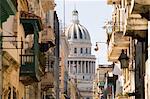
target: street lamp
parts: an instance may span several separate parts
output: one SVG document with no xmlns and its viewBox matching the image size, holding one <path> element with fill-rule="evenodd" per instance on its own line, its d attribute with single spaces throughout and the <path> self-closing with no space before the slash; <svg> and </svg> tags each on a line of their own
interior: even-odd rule
<svg viewBox="0 0 150 99">
<path fill-rule="evenodd" d="M 119 60 L 121 64 L 121 68 L 128 68 L 129 62 L 129 56 L 128 58 L 127 53 L 126 55 L 123 49 L 122 50 L 122 51 L 118 59 Z"/>
<path fill-rule="evenodd" d="M 96 48 L 95 46 L 94 50 L 97 51 L 99 50 L 98 43 L 102 43 L 107 44 L 107 42 L 96 42 L 96 46 L 95 44 Z"/>
</svg>

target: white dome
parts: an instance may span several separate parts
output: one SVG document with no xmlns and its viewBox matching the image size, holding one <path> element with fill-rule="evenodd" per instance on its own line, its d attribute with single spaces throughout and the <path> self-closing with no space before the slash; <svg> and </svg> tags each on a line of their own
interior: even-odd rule
<svg viewBox="0 0 150 99">
<path fill-rule="evenodd" d="M 82 40 L 80 41 L 84 42 L 82 41 L 91 42 L 89 33 L 87 29 L 79 23 L 78 16 L 78 12 L 79 11 L 75 10 L 73 12 L 73 17 L 72 24 L 68 26 L 65 32 L 65 34 L 67 37 L 69 41 L 75 41 L 73 40 L 77 41 L 75 40 L 79 41 Z"/>
</svg>

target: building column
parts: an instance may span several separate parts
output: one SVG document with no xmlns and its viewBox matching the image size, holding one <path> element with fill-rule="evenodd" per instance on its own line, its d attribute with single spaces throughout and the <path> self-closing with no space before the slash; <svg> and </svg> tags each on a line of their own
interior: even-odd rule
<svg viewBox="0 0 150 99">
<path fill-rule="evenodd" d="M 79 66 L 78 68 L 79 64 L 77 60 L 76 62 L 76 74 L 78 74 L 78 72 Z"/>
<path fill-rule="evenodd" d="M 72 68 L 72 72 L 74 76 L 76 73 L 75 62 L 76 61 L 73 61 L 72 66 L 71 65 Z"/>
<path fill-rule="evenodd" d="M 11 93 L 10 91 L 11 95 L 11 98 L 9 99 L 13 99 L 13 86 L 11 84 L 11 91 L 10 89 Z"/>
<path fill-rule="evenodd" d="M 94 73 L 94 62 L 92 62 L 92 73 Z"/>
<path fill-rule="evenodd" d="M 86 73 L 86 61 L 84 61 L 84 73 Z"/>
<path fill-rule="evenodd" d="M 80 61 L 81 71 L 81 73 L 83 73 L 82 70 L 82 63 L 83 65 L 82 61 Z"/>
<path fill-rule="evenodd" d="M 89 61 L 89 73 L 91 73 L 91 61 Z"/>
<path fill-rule="evenodd" d="M 36 99 L 41 99 L 41 82 L 38 82 L 37 85 L 38 88 L 37 95 Z"/>
<path fill-rule="evenodd" d="M 89 61 L 87 62 L 88 68 L 88 73 L 90 73 L 90 66 Z"/>
<path fill-rule="evenodd" d="M 68 61 L 68 67 L 69 65 L 68 71 L 70 75 L 70 61 Z"/>
<path fill-rule="evenodd" d="M 93 62 L 93 73 L 95 73 L 95 62 Z"/>
<path fill-rule="evenodd" d="M 81 63 L 82 62 L 78 61 L 78 73 L 81 73 Z"/>
<path fill-rule="evenodd" d="M 94 72 L 93 71 L 93 68 L 92 61 L 90 61 L 90 67 L 91 65 L 90 69 L 90 73 Z"/>
<path fill-rule="evenodd" d="M 91 61 L 89 61 L 89 73 L 91 73 Z"/>
<path fill-rule="evenodd" d="M 44 97 L 42 98 L 46 99 L 46 91 L 45 90 L 43 95 Z"/>
<path fill-rule="evenodd" d="M 150 79 L 150 66 L 149 68 L 150 60 L 150 21 L 148 21 L 148 56 L 147 69 L 146 67 L 147 74 L 146 72 L 147 76 L 147 80 L 148 84 L 146 85 L 145 86 L 146 90 L 147 88 L 147 92 L 145 92 L 147 95 L 147 97 L 150 97 L 150 93 L 149 88 L 150 90 L 150 81 L 149 83 Z M 147 87 L 148 85 L 148 89 Z"/>
</svg>

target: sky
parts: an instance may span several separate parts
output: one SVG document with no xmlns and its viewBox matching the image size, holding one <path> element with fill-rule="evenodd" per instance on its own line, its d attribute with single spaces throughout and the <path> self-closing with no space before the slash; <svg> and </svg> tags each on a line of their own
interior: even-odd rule
<svg viewBox="0 0 150 99">
<path fill-rule="evenodd" d="M 107 5 L 107 0 L 64 0 L 66 1 L 60 0 L 55 0 L 56 6 L 55 10 L 57 11 L 58 16 L 59 20 L 61 20 L 64 25 L 64 1 L 65 3 L 65 26 L 69 26 L 67 25 L 71 24 L 72 15 L 72 11 L 76 8 L 79 14 L 79 18 L 80 24 L 84 26 L 88 31 L 91 37 L 92 47 L 92 54 L 96 56 L 97 60 L 96 61 L 96 65 L 101 64 L 109 64 L 111 63 L 107 61 L 107 44 L 103 43 L 98 43 L 99 49 L 97 52 L 95 51 L 94 50 L 96 43 L 97 42 L 106 42 L 107 38 L 107 35 L 105 31 L 102 27 L 104 26 L 106 21 L 111 20 L 112 11 L 112 7 L 111 5 Z"/>
</svg>

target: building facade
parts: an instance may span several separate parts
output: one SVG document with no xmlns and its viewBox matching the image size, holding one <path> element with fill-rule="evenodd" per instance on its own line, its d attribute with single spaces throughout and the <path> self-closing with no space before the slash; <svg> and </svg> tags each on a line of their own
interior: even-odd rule
<svg viewBox="0 0 150 99">
<path fill-rule="evenodd" d="M 0 22 L 1 28 L 0 26 L 1 32 L 1 46 L 0 50 L 2 55 L 0 55 L 1 59 L 0 60 L 1 67 L 0 76 L 0 93 L 1 99 L 35 99 L 50 98 L 55 97 L 54 90 L 53 92 L 54 86 L 54 67 L 58 64 L 54 64 L 56 58 L 59 54 L 55 55 L 58 51 L 54 53 L 54 46 L 56 42 L 55 40 L 60 38 L 54 36 L 55 33 L 59 35 L 58 32 L 59 30 L 57 14 L 54 11 L 55 4 L 53 0 L 39 0 L 41 1 L 33 0 L 28 0 L 20 1 L 22 0 L 14 1 L 8 1 L 4 0 L 4 5 L 1 3 L 3 14 L 2 12 Z M 59 46 L 58 42 L 56 45 Z M 55 25 L 54 23 L 55 20 Z"/>
<path fill-rule="evenodd" d="M 61 40 L 60 47 L 60 56 L 61 58 L 60 67 L 61 65 L 60 70 L 60 82 L 61 80 L 60 87 L 61 95 L 61 99 L 65 99 L 65 97 L 68 97 L 68 93 L 67 95 L 68 91 L 68 71 L 67 64 L 67 60 L 69 53 L 69 43 L 66 36 L 65 35 L 65 34 L 62 30 L 61 28 L 61 34 L 59 35 L 61 35 L 60 39 L 61 37 L 60 42 Z"/>
<path fill-rule="evenodd" d="M 69 76 L 70 80 L 73 80 L 75 84 L 75 87 L 77 87 L 81 95 L 84 99 L 91 99 L 93 94 L 93 90 L 92 86 L 95 72 L 95 56 L 93 55 L 91 55 L 91 45 L 92 47 L 90 36 L 86 28 L 79 23 L 78 15 L 78 11 L 76 10 L 75 9 L 72 13 L 72 24 L 68 26 L 65 32 L 66 35 L 69 42 L 70 52 L 68 57 L 68 61 L 67 63 L 68 67 L 67 67 L 69 72 Z M 71 99 L 79 99 L 74 97 L 74 98 Z"/>
<path fill-rule="evenodd" d="M 93 85 L 94 90 L 93 95 L 94 93 L 93 98 L 94 99 L 100 99 L 103 98 L 101 97 L 106 98 L 104 91 L 105 91 L 104 88 L 106 80 L 106 74 L 108 73 L 112 73 L 113 67 L 112 65 L 98 65 L 98 68 L 96 70 L 96 75 Z M 110 95 L 111 93 L 113 91 L 110 91 Z M 109 99 L 109 97 L 107 98 Z"/>
<path fill-rule="evenodd" d="M 112 19 L 109 23 L 109 24 L 111 28 L 111 32 L 107 31 L 108 35 L 108 42 L 109 48 L 108 55 L 109 61 L 114 61 L 114 62 L 119 60 L 121 64 L 121 68 L 124 79 L 123 90 L 124 95 L 131 99 L 148 99 L 149 95 L 149 82 L 148 84 L 149 78 L 148 57 L 148 37 L 149 25 L 148 23 L 150 18 L 149 13 L 150 1 L 148 0 L 140 1 L 142 0 L 133 0 L 135 1 L 129 0 L 107 0 L 107 4 L 115 6 L 114 7 L 114 11 L 112 15 Z M 119 58 L 122 53 L 126 54 L 128 58 L 124 60 L 128 61 L 125 67 L 122 67 L 122 63 L 123 63 Z M 120 97 L 123 96 L 123 94 L 118 96 Z"/>
</svg>

